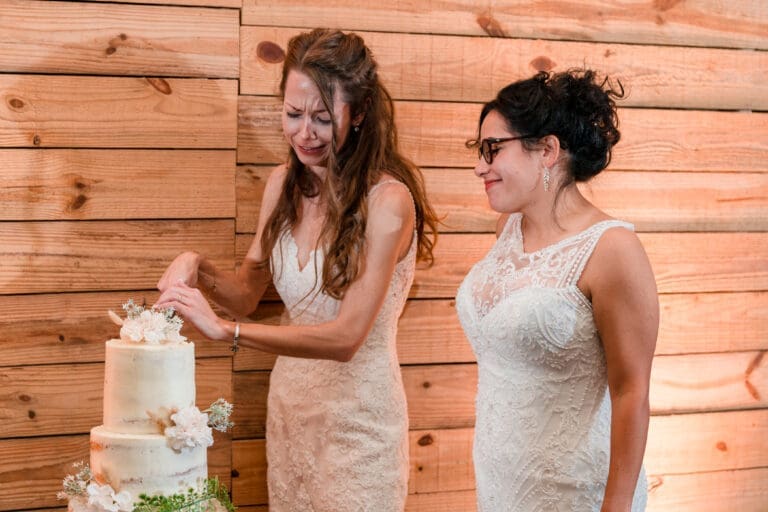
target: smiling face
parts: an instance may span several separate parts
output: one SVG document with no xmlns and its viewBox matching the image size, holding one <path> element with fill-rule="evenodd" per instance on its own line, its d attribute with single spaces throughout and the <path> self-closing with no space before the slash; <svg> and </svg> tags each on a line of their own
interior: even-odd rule
<svg viewBox="0 0 768 512">
<path fill-rule="evenodd" d="M 480 156 L 475 169 L 475 175 L 483 179 L 491 208 L 500 213 L 520 212 L 537 200 L 543 188 L 540 186 L 542 165 L 539 152 L 526 150 L 519 139 L 492 144 L 493 163 L 489 164 Z M 480 139 L 517 137 L 521 134 L 510 132 L 504 117 L 493 109 L 483 120 L 480 132 Z"/>
<path fill-rule="evenodd" d="M 341 93 L 337 86 L 333 103 L 333 112 L 328 112 L 322 100 L 321 94 L 315 82 L 306 74 L 292 69 L 287 76 L 283 103 L 282 122 L 284 135 L 302 163 L 307 166 L 316 170 L 325 167 L 333 136 L 333 128 L 331 116 L 335 118 L 337 129 L 336 149 L 342 147 L 351 127 L 350 106 L 342 100 Z"/>
</svg>

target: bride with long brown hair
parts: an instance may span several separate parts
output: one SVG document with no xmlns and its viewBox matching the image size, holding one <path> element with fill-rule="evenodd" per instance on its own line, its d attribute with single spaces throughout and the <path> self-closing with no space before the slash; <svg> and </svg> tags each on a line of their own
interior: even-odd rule
<svg viewBox="0 0 768 512">
<path fill-rule="evenodd" d="M 430 262 L 437 229 L 436 215 L 427 200 L 420 171 L 398 151 L 392 99 L 379 80 L 376 63 L 360 36 L 320 28 L 294 37 L 289 43 L 280 86 L 283 99 L 282 126 L 290 148 L 288 163 L 275 167 L 266 184 L 256 236 L 237 273 L 220 270 L 202 255 L 186 251 L 173 261 L 157 284 L 162 293 L 157 306 L 174 308 L 208 337 L 280 355 L 271 374 L 267 423 L 268 482 L 271 511 L 403 511 L 407 491 L 408 453 L 406 401 L 395 346 L 397 324 L 412 282 L 417 258 Z M 282 326 L 223 320 L 213 312 L 205 297 L 241 318 L 253 312 L 271 281 L 287 307 Z"/>
</svg>

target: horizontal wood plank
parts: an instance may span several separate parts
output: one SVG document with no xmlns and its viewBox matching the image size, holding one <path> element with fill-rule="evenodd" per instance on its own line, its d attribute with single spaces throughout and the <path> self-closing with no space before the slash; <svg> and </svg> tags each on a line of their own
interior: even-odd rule
<svg viewBox="0 0 768 512">
<path fill-rule="evenodd" d="M 737 352 L 733 353 L 668 356 L 656 356 L 651 376 L 650 402 L 652 415 L 660 415 L 687 412 L 711 412 L 741 409 L 768 409 L 768 358 L 764 358 L 765 352 Z M 475 417 L 475 398 L 477 386 L 477 366 L 472 364 L 406 366 L 402 367 L 402 378 L 408 402 L 409 424 L 411 429 L 461 428 L 474 426 Z M 269 373 L 265 371 L 234 372 L 234 395 L 236 405 L 234 438 L 239 439 L 264 436 L 267 410 L 266 402 L 269 385 Z"/>
<path fill-rule="evenodd" d="M 683 293 L 739 291 L 760 291 L 768 289 L 768 261 L 763 255 L 768 254 L 768 233 L 640 233 L 639 236 L 651 261 L 660 293 Z M 417 267 L 416 276 L 410 292 L 410 298 L 453 298 L 460 284 L 472 266 L 487 253 L 496 238 L 490 234 L 443 234 L 437 245 L 435 263 L 431 268 Z M 251 235 L 236 235 L 236 259 L 241 262 L 252 240 Z"/>
<path fill-rule="evenodd" d="M 764 35 L 768 14 L 760 0 L 740 1 L 738 5 L 708 2 L 645 2 L 637 0 L 609 3 L 599 0 L 541 1 L 534 10 L 526 0 L 431 0 L 427 8 L 419 3 L 402 2 L 395 4 L 364 4 L 354 0 L 336 0 L 320 4 L 312 0 L 243 0 L 242 21 L 243 25 L 263 25 L 313 28 L 323 26 L 352 30 L 465 35 L 538 39 L 601 41 L 630 43 L 767 49 L 768 43 Z"/>
<path fill-rule="evenodd" d="M 531 76 L 538 71 L 558 72 L 579 67 L 591 68 L 621 80 L 629 92 L 624 106 L 701 109 L 741 109 L 764 110 L 768 107 L 768 86 L 764 83 L 762 70 L 768 67 L 768 53 L 709 48 L 674 47 L 661 49 L 657 46 L 492 38 L 465 37 L 419 34 L 362 32 L 361 35 L 376 57 L 383 82 L 394 98 L 404 100 L 425 100 L 463 102 L 483 102 L 491 100 L 501 88 L 513 81 Z M 289 39 L 305 29 L 265 27 L 243 27 L 241 34 L 241 94 L 268 95 L 278 94 L 282 66 Z"/>
<path fill-rule="evenodd" d="M 457 491 L 437 493 L 431 493 L 409 494 L 406 501 L 405 512 L 476 512 L 477 507 L 475 490 L 466 490 L 464 491 Z"/>
<path fill-rule="evenodd" d="M 768 501 L 768 489 L 765 484 L 768 480 L 768 467 L 728 471 L 719 471 L 672 475 L 648 475 L 649 487 L 648 512 L 719 512 L 732 510 L 742 512 L 763 512 Z"/>
<path fill-rule="evenodd" d="M 136 291 L 138 292 L 13 295 L 0 296 L 0 367 L 62 363 L 104 362 L 105 340 L 119 336 L 119 328 L 108 319 L 107 313 L 110 309 L 122 314 L 121 307 L 129 298 L 140 304 L 152 305 L 160 294 L 155 291 Z M 188 321 L 182 328 L 181 333 L 195 343 L 195 357 L 231 357 L 232 353 L 228 343 L 216 342 L 205 338 Z"/>
<path fill-rule="evenodd" d="M 765 335 L 765 327 L 768 323 L 768 292 L 745 292 L 738 293 L 664 294 L 660 296 L 661 321 L 656 349 L 656 355 L 761 351 L 768 350 L 768 339 Z M 454 301 L 450 299 L 409 300 L 399 321 L 398 336 L 398 355 L 401 365 L 474 362 L 475 358 L 457 318 Z M 235 371 L 268 370 L 274 365 L 275 356 L 256 350 L 244 348 L 233 359 Z M 277 324 L 284 308 L 279 304 L 262 304 L 252 318 L 258 322 Z M 220 348 L 220 344 L 212 344 L 212 348 Z M 55 332 L 48 337 L 55 340 Z M 4 352 L 0 351 L 1 362 Z M 0 320 L 0 333 L 3 324 Z"/>
<path fill-rule="evenodd" d="M 264 439 L 257 439 L 253 440 L 232 441 L 232 480 L 231 493 L 233 502 L 236 506 L 268 504 L 268 497 L 266 477 L 267 471 L 266 446 Z"/>
<path fill-rule="evenodd" d="M 56 499 L 56 493 L 61 490 L 63 477 L 73 472 L 72 464 L 89 460 L 89 435 L 84 434 L 68 436 L 38 437 L 15 439 L 0 439 L 0 452 L 3 456 L 0 466 L 0 511 L 16 511 L 24 509 L 61 506 L 62 502 Z M 208 475 L 217 476 L 224 485 L 231 489 L 232 443 L 229 436 L 214 432 L 214 445 L 208 449 Z"/>
<path fill-rule="evenodd" d="M 0 67 L 6 72 L 58 73 L 237 78 L 239 73 L 239 18 L 236 10 L 102 4 L 89 4 L 81 2 L 6 0 L 0 6 Z"/>
<path fill-rule="evenodd" d="M 0 220 L 71 220 L 188 218 L 218 218 L 235 216 L 235 150 L 207 151 L 116 150 L 0 149 L 0 159 L 4 164 L 4 184 L 0 189 L 0 201 L 5 206 L 0 213 Z"/>
<path fill-rule="evenodd" d="M 637 231 L 768 231 L 768 173 L 706 173 L 606 171 L 587 183 L 578 185 L 587 198 L 610 215 L 633 223 Z M 427 168 L 422 170 L 430 200 L 442 221 L 440 232 L 494 232 L 498 214 L 490 208 L 482 183 L 469 168 Z M 236 228 L 238 233 L 255 233 L 264 187 L 272 166 L 238 166 L 236 185 L 237 189 L 237 217 Z"/>
<path fill-rule="evenodd" d="M 240 8 L 242 5 L 242 0 L 112 0 L 113 2 L 131 4 L 129 3 L 150 4 L 177 5 L 213 7 L 232 8 Z M 81 0 L 80 1 L 99 2 L 102 0 Z"/>
<path fill-rule="evenodd" d="M 610 170 L 635 171 L 768 172 L 764 157 L 768 149 L 768 113 L 688 110 L 669 110 L 621 108 L 619 114 L 622 137 L 615 150 Z M 466 167 L 476 164 L 477 155 L 465 147 L 465 142 L 475 136 L 481 104 L 409 101 L 395 103 L 397 125 L 401 149 L 418 165 L 424 167 Z M 277 98 L 241 96 L 239 102 L 238 163 L 274 164 L 283 162 L 288 154 L 281 126 L 281 104 Z"/>
<path fill-rule="evenodd" d="M 72 364 L 0 368 L 0 386 L 5 391 L 0 397 L 0 420 L 3 424 L 2 437 L 38 436 L 87 433 L 94 426 L 102 423 L 104 372 L 104 363 Z M 196 403 L 203 410 L 220 397 L 233 402 L 230 357 L 197 359 L 195 368 L 196 386 Z"/>
<path fill-rule="evenodd" d="M 200 220 L 196 221 L 71 221 L 53 222 L 0 222 L 0 257 L 4 261 L 0 271 L 0 294 L 43 293 L 61 291 L 103 291 L 153 289 L 167 266 L 183 250 L 196 250 L 206 255 L 223 268 L 232 268 L 233 224 L 231 220 Z"/>
<path fill-rule="evenodd" d="M 768 411 L 762 410 L 652 417 L 645 459 L 652 499 L 657 491 L 662 500 L 673 501 L 677 495 L 682 501 L 696 499 L 689 489 L 704 485 L 721 474 L 702 476 L 712 471 L 731 472 L 724 479 L 752 490 L 768 464 L 768 452 L 765 448 L 768 425 Z M 475 486 L 471 452 L 474 432 L 472 428 L 455 429 L 411 430 L 410 435 L 410 466 L 409 493 L 434 493 L 472 490 Z M 233 447 L 237 477 L 233 482 L 237 505 L 266 503 L 264 440 L 234 440 Z M 659 479 L 675 483 L 677 491 L 687 494 L 664 496 L 665 490 L 655 490 L 659 485 Z M 766 496 L 764 485 L 755 493 L 759 497 Z M 676 508 L 654 508 L 659 511 L 672 511 Z M 745 503 L 757 498 L 745 496 Z M 729 503 L 725 497 L 722 503 Z"/>
<path fill-rule="evenodd" d="M 0 105 L 0 147 L 16 146 L 20 147 L 135 148 L 236 148 L 237 81 L 224 79 L 189 79 L 146 77 L 108 77 L 0 74 L 0 94 L 5 100 Z"/>
</svg>

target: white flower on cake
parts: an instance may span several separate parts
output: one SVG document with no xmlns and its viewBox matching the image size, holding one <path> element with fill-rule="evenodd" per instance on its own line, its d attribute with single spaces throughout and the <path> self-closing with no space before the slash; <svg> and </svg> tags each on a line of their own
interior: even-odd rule
<svg viewBox="0 0 768 512">
<path fill-rule="evenodd" d="M 196 446 L 210 447 L 213 443 L 212 430 L 208 425 L 208 415 L 201 412 L 196 406 L 190 406 L 182 409 L 171 415 L 171 420 L 175 425 L 165 429 L 165 435 L 169 446 L 175 450 L 180 451 L 186 448 L 193 448 Z"/>
<path fill-rule="evenodd" d="M 131 299 L 122 306 L 128 316 L 123 320 L 111 310 L 108 313 L 113 322 L 121 326 L 120 335 L 121 340 L 133 342 L 144 342 L 148 344 L 155 345 L 163 343 L 174 344 L 186 341 L 186 337 L 179 334 L 183 322 L 180 317 L 175 316 L 173 308 L 163 310 L 147 309 L 134 303 Z"/>
<path fill-rule="evenodd" d="M 95 483 L 89 483 L 86 488 L 88 499 L 89 510 L 96 512 L 131 512 L 133 508 L 130 492 L 124 491 L 116 493 L 110 485 L 102 485 Z"/>
</svg>

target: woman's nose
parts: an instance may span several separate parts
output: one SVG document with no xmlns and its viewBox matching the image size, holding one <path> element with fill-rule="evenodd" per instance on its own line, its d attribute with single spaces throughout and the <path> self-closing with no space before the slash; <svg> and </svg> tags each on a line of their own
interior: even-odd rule
<svg viewBox="0 0 768 512">
<path fill-rule="evenodd" d="M 302 124 L 300 133 L 304 138 L 309 139 L 314 138 L 314 131 L 312 126 L 311 119 L 305 118 Z"/>
<path fill-rule="evenodd" d="M 474 174 L 478 177 L 482 177 L 489 172 L 489 164 L 487 164 L 485 160 L 481 157 L 476 165 L 474 169 Z"/>
</svg>

